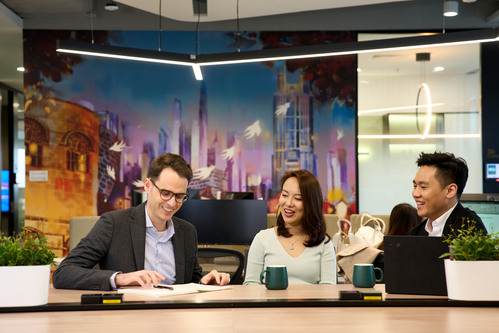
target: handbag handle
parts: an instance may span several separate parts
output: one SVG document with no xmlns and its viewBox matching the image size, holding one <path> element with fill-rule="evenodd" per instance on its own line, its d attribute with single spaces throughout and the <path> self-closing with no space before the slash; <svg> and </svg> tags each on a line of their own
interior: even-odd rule
<svg viewBox="0 0 499 333">
<path fill-rule="evenodd" d="M 337 225 L 339 230 L 340 235 L 343 235 L 348 236 L 351 230 L 351 224 L 349 220 L 345 219 L 340 219 L 337 221 Z M 343 222 L 347 223 L 349 227 L 348 226 L 348 231 L 345 235 L 345 233 L 341 227 L 341 222 Z"/>
<path fill-rule="evenodd" d="M 351 224 L 349 220 L 345 219 L 339 219 L 337 222 L 338 228 L 339 230 L 337 234 L 338 234 L 338 236 L 336 240 L 336 244 L 334 244 L 334 236 L 333 239 L 333 246 L 337 251 L 341 236 L 349 236 L 349 234 L 345 234 L 341 227 L 341 222 L 345 222 L 349 225 L 349 229 L 348 232 L 350 232 L 351 228 Z"/>
<path fill-rule="evenodd" d="M 375 217 L 370 214 L 366 212 L 362 213 L 361 214 L 360 227 L 364 226 L 368 223 L 372 221 L 373 221 L 375 229 L 376 230 L 380 230 L 383 234 L 385 233 L 386 225 L 384 221 L 380 218 Z M 366 221 L 364 218 L 366 218 L 367 217 Z"/>
</svg>

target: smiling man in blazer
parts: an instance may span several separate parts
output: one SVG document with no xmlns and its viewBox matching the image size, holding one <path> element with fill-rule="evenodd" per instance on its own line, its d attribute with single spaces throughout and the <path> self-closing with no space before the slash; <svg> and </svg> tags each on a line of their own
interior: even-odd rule
<svg viewBox="0 0 499 333">
<path fill-rule="evenodd" d="M 419 168 L 413 181 L 413 190 L 412 194 L 417 204 L 418 215 L 427 218 L 409 231 L 408 235 L 433 236 L 439 236 L 451 234 L 453 230 L 465 229 L 469 228 L 468 221 L 475 221 L 475 231 L 488 234 L 482 221 L 475 212 L 463 207 L 459 202 L 468 178 L 468 168 L 465 160 L 461 158 L 457 158 L 451 153 L 436 153 L 421 153 L 416 163 Z"/>
<path fill-rule="evenodd" d="M 194 225 L 173 216 L 188 198 L 187 188 L 192 176 L 192 168 L 180 155 L 166 153 L 152 160 L 147 177 L 144 182 L 144 188 L 148 195 L 148 201 L 135 207 L 103 214 L 89 233 L 68 255 L 53 274 L 53 283 L 55 288 L 71 289 L 114 290 L 122 286 L 135 285 L 150 287 L 159 283 L 172 284 L 195 283 L 227 285 L 230 281 L 230 274 L 213 271 L 202 277 L 202 270 L 198 263 L 197 250 L 197 235 Z M 98 263 L 101 269 L 91 269 Z"/>
</svg>

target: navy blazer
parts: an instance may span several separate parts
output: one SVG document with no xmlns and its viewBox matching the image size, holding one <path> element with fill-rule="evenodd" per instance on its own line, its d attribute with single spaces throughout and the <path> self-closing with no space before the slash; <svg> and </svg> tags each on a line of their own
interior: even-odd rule
<svg viewBox="0 0 499 333">
<path fill-rule="evenodd" d="M 463 218 L 468 218 L 472 221 L 476 221 L 475 228 L 475 232 L 482 230 L 484 235 L 488 234 L 485 226 L 479 216 L 473 211 L 468 208 L 463 207 L 459 202 L 448 218 L 444 226 L 442 233 L 443 236 L 451 234 L 451 229 L 455 230 L 464 229 L 468 229 L 468 225 L 467 222 L 463 222 Z M 428 219 L 426 219 L 416 226 L 411 229 L 408 233 L 408 235 L 423 236 L 428 236 L 428 233 L 425 229 L 426 224 Z"/>
<path fill-rule="evenodd" d="M 70 289 L 111 290 L 109 279 L 117 271 L 125 273 L 144 270 L 145 256 L 146 225 L 145 208 L 145 202 L 135 207 L 103 214 L 92 229 L 69 254 L 62 262 L 53 275 L 53 284 L 55 288 Z M 173 216 L 173 222 L 175 233 L 172 239 L 175 257 L 176 283 L 181 283 L 199 282 L 202 276 L 202 269 L 199 265 L 197 254 L 197 234 L 194 225 Z M 98 263 L 101 269 L 91 269 Z"/>
</svg>

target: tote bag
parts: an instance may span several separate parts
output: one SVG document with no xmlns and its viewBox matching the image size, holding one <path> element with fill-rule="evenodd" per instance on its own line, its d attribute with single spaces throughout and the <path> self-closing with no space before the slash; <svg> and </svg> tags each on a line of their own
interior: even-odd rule
<svg viewBox="0 0 499 333">
<path fill-rule="evenodd" d="M 370 246 L 374 246 L 384 240 L 383 239 L 386 226 L 383 220 L 379 218 L 374 217 L 368 213 L 362 213 L 360 217 L 360 226 L 356 233 L 355 231 L 355 236 L 363 241 L 364 244 L 368 244 Z M 367 224 L 373 224 L 371 225 Z"/>
<path fill-rule="evenodd" d="M 333 241 L 333 245 L 335 249 L 336 253 L 341 251 L 353 244 L 363 244 L 364 242 L 363 240 L 358 238 L 351 230 L 351 222 L 346 219 L 339 219 L 337 223 L 339 230 L 336 234 L 334 234 L 332 239 Z"/>
</svg>

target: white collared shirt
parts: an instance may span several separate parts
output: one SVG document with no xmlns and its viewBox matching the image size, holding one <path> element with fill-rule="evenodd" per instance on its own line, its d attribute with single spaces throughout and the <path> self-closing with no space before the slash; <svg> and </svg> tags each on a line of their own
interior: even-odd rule
<svg viewBox="0 0 499 333">
<path fill-rule="evenodd" d="M 429 236 L 434 236 L 438 237 L 442 236 L 443 229 L 448 218 L 457 205 L 457 203 L 442 215 L 433 221 L 428 220 L 425 226 L 425 230 L 427 231 Z M 428 225 L 430 222 L 432 225 L 433 230 L 431 231 L 429 230 Z"/>
</svg>

